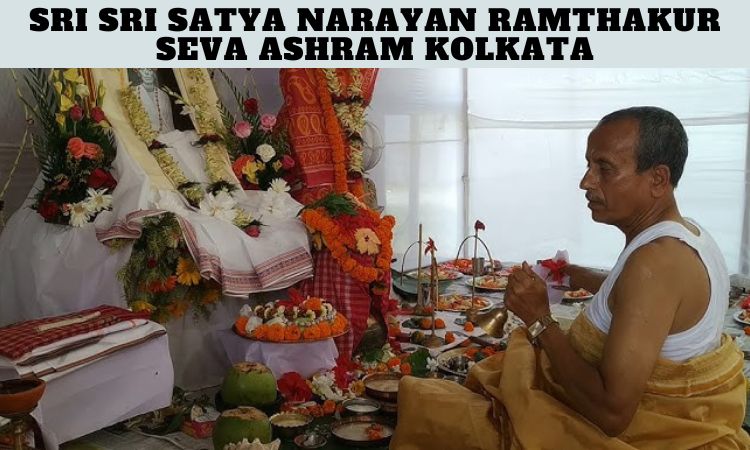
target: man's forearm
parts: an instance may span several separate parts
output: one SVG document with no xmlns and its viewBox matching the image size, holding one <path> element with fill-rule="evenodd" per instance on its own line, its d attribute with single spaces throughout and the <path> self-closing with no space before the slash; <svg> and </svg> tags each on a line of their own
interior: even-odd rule
<svg viewBox="0 0 750 450">
<path fill-rule="evenodd" d="M 550 361 L 555 381 L 563 387 L 570 402 L 570 406 L 600 428 L 606 431 L 612 420 L 612 411 L 608 408 L 607 395 L 603 380 L 597 368 L 585 361 L 573 348 L 569 342 L 568 338 L 558 327 L 553 325 L 543 332 L 539 337 L 541 343 Z"/>
<path fill-rule="evenodd" d="M 593 293 L 597 292 L 608 275 L 607 271 L 600 270 L 574 265 L 570 265 L 564 270 L 570 277 L 570 281 L 571 287 L 576 289 L 581 288 L 585 289 Z"/>
</svg>

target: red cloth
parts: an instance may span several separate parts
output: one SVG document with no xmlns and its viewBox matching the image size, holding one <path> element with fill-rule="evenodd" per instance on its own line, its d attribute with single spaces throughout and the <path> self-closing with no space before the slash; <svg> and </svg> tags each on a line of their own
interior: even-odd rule
<svg viewBox="0 0 750 450">
<path fill-rule="evenodd" d="M 548 278 L 551 276 L 554 282 L 561 283 L 565 275 L 562 269 L 563 269 L 567 266 L 567 262 L 564 260 L 559 260 L 548 259 L 541 261 L 541 265 L 546 268 L 550 271 Z"/>
<path fill-rule="evenodd" d="M 324 124 L 322 107 L 319 102 L 316 73 L 318 69 L 306 68 L 308 69 L 280 69 L 280 85 L 284 99 L 284 104 L 278 118 L 280 123 L 284 123 L 288 131 L 291 148 L 298 165 L 295 169 L 302 182 L 303 189 L 291 192 L 294 198 L 306 205 L 321 198 L 333 191 L 334 175 L 332 156 L 332 146 Z M 368 105 L 372 96 L 379 69 L 361 69 L 363 79 L 362 88 L 362 97 Z M 344 88 L 351 83 L 347 70 L 337 69 Z M 362 179 L 349 180 L 349 184 L 362 183 Z"/>
<path fill-rule="evenodd" d="M 31 320 L 10 325 L 0 329 L 0 354 L 14 360 L 37 348 L 71 337 L 100 329 L 120 322 L 137 318 L 148 318 L 148 313 L 135 313 L 125 309 L 113 306 L 103 305 L 97 307 L 70 314 Z M 89 315 L 97 312 L 101 314 L 97 317 L 85 322 L 51 329 L 41 332 L 37 330 L 38 326 L 57 322 L 68 319 Z"/>
<path fill-rule="evenodd" d="M 367 285 L 354 279 L 343 271 L 340 266 L 334 259 L 328 250 L 324 250 L 313 253 L 313 265 L 315 274 L 314 278 L 303 281 L 300 287 L 304 295 L 320 297 L 333 304 L 335 308 L 350 321 L 351 331 L 343 336 L 335 339 L 339 354 L 351 358 L 353 351 L 359 343 L 367 326 L 367 320 L 369 316 L 371 300 Z"/>
</svg>

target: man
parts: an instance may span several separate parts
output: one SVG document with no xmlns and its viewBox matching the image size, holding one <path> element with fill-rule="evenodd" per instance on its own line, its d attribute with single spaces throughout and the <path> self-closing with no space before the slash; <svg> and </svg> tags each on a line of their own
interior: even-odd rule
<svg viewBox="0 0 750 450">
<path fill-rule="evenodd" d="M 505 448 L 606 448 L 621 449 L 644 448 L 750 448 L 750 439 L 742 429 L 746 396 L 742 355 L 721 331 L 727 307 L 729 281 L 720 251 L 705 230 L 680 215 L 674 195 L 687 155 L 687 136 L 678 119 L 667 111 L 652 107 L 637 107 L 614 112 L 603 118 L 589 136 L 586 157 L 589 166 L 581 182 L 594 221 L 614 225 L 625 234 L 626 246 L 608 277 L 574 266 L 569 269 L 572 285 L 597 292 L 590 306 L 574 323 L 566 336 L 551 318 L 545 283 L 525 264 L 510 276 L 505 305 L 527 324 L 528 331 L 513 333 L 507 352 L 474 367 L 466 386 L 479 394 L 463 393 L 465 403 L 493 416 L 454 421 L 451 431 L 466 441 L 460 448 L 497 448 L 497 438 Z M 460 391 L 440 385 L 424 388 L 412 380 L 404 380 L 399 397 L 399 422 L 393 449 L 429 448 L 417 443 L 427 435 L 407 431 L 410 407 L 402 405 L 402 400 L 414 402 L 411 394 L 419 392 L 438 397 L 461 413 L 459 402 Z M 481 401 L 479 395 L 489 398 L 491 407 Z M 456 428 L 473 428 L 464 435 Z M 424 408 L 440 415 L 431 405 Z M 543 350 L 537 353 L 531 341 Z M 429 425 L 427 433 L 437 432 Z"/>
</svg>

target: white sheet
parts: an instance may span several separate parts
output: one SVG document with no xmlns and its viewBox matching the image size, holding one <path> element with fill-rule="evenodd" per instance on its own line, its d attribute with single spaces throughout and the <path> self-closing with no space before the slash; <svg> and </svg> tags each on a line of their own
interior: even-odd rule
<svg viewBox="0 0 750 450">
<path fill-rule="evenodd" d="M 150 340 L 134 347 L 122 350 L 85 366 L 79 367 L 55 378 L 50 378 L 41 401 L 32 414 L 41 427 L 45 445 L 48 450 L 57 450 L 60 444 L 143 413 L 170 405 L 173 386 L 173 370 L 165 335 Z M 8 373 L 0 370 L 0 378 L 8 378 Z"/>
<path fill-rule="evenodd" d="M 247 361 L 259 362 L 267 366 L 273 373 L 277 379 L 287 372 L 297 372 L 304 378 L 308 378 L 321 370 L 329 370 L 335 367 L 338 353 L 333 339 L 307 343 L 292 344 L 270 343 L 254 341 L 238 336 L 232 330 L 223 329 L 215 333 L 223 346 L 227 356 L 232 363 Z"/>
</svg>

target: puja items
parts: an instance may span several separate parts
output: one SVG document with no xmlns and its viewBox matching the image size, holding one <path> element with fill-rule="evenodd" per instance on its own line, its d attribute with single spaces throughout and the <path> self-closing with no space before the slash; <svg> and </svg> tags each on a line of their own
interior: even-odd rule
<svg viewBox="0 0 750 450">
<path fill-rule="evenodd" d="M 340 336 L 349 331 L 349 321 L 341 314 L 337 312 L 332 304 L 320 298 L 313 297 L 303 298 L 299 291 L 289 289 L 290 298 L 252 307 L 246 305 L 241 308 L 240 315 L 235 322 L 234 329 L 236 333 L 254 340 L 281 343 L 291 343 L 313 341 Z"/>
<path fill-rule="evenodd" d="M 213 435 L 213 443 L 215 449 L 223 449 L 229 444 L 235 444 L 240 443 L 246 438 L 250 443 L 257 439 L 263 444 L 271 442 L 272 430 L 268 416 L 260 410 L 250 407 L 240 407 L 240 408 L 224 411 L 218 419 L 216 423 Z"/>
<path fill-rule="evenodd" d="M 221 396 L 223 401 L 233 406 L 245 406 L 262 407 L 270 405 L 276 400 L 277 394 L 277 385 L 276 380 L 272 372 L 263 364 L 250 362 L 243 362 L 234 364 L 227 374 L 221 388 Z"/>
<path fill-rule="evenodd" d="M 570 278 L 565 274 L 564 269 L 569 263 L 568 252 L 564 250 L 560 250 L 556 254 L 554 258 L 539 260 L 532 270 L 543 279 L 547 282 L 548 292 L 548 297 L 551 304 L 557 304 L 561 302 L 564 295 L 564 291 L 569 290 Z"/>
<path fill-rule="evenodd" d="M 363 447 L 382 446 L 388 443 L 395 430 L 393 426 L 383 419 L 370 416 L 357 416 L 344 419 L 331 425 L 331 433 L 342 443 L 348 446 L 357 447 Z"/>
<path fill-rule="evenodd" d="M 285 412 L 281 412 L 269 417 L 275 437 L 291 439 L 302 433 L 304 430 L 313 420 L 312 416 L 297 413 Z"/>
</svg>

